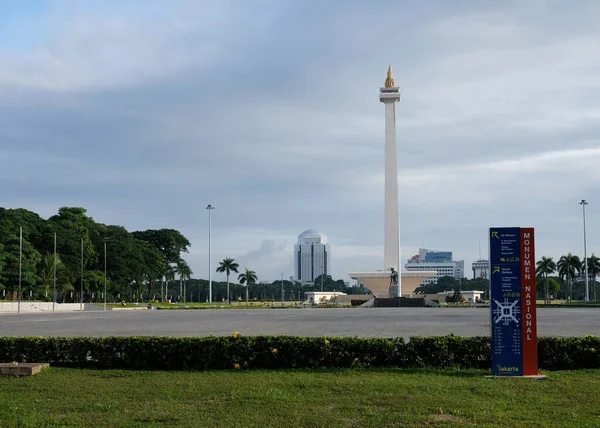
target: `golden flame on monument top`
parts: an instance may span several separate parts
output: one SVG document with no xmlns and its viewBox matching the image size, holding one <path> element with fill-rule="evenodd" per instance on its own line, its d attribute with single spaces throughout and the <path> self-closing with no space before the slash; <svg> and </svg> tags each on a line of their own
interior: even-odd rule
<svg viewBox="0 0 600 428">
<path fill-rule="evenodd" d="M 385 87 L 388 88 L 394 88 L 395 86 L 395 82 L 391 65 L 388 67 L 387 76 L 387 77 L 385 81 Z"/>
</svg>

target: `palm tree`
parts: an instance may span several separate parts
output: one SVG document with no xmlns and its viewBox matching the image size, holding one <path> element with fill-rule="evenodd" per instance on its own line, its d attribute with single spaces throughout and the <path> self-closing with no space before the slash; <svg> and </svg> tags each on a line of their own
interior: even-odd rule
<svg viewBox="0 0 600 428">
<path fill-rule="evenodd" d="M 191 269 L 187 263 L 182 259 L 177 262 L 176 271 L 179 275 L 180 283 L 180 294 L 183 298 L 184 303 L 186 300 L 186 281 L 190 278 L 193 273 Z M 183 288 L 182 285 L 182 280 L 183 282 Z"/>
<path fill-rule="evenodd" d="M 42 258 L 39 265 L 39 273 L 38 277 L 41 286 L 38 290 L 39 295 L 53 294 L 53 290 L 55 269 L 56 266 L 57 293 L 61 293 L 64 302 L 66 292 L 74 290 L 68 277 L 68 273 L 66 267 L 62 261 L 59 254 L 56 254 L 48 252 Z"/>
<path fill-rule="evenodd" d="M 230 279 L 229 281 L 230 273 L 233 272 L 238 273 L 239 264 L 232 258 L 227 257 L 219 263 L 219 267 L 215 270 L 220 273 L 226 273 L 227 281 L 227 300 L 228 304 L 231 304 L 230 299 Z"/>
<path fill-rule="evenodd" d="M 249 286 L 257 284 L 256 283 L 258 278 L 255 272 L 250 270 L 247 268 L 245 268 L 245 272 L 240 274 L 239 273 L 238 279 L 240 283 L 240 284 L 245 285 L 246 289 L 246 306 L 248 306 L 248 290 Z"/>
<path fill-rule="evenodd" d="M 548 276 L 556 271 L 557 266 L 552 257 L 542 257 L 542 259 L 537 262 L 536 275 L 541 278 L 544 278 L 545 302 L 547 304 L 549 304 Z"/>
<path fill-rule="evenodd" d="M 562 255 L 557 264 L 558 272 L 559 276 L 562 280 L 566 280 L 568 289 L 568 301 L 572 301 L 572 295 L 573 281 L 581 271 L 581 262 L 578 256 L 568 253 L 566 256 Z"/>
<path fill-rule="evenodd" d="M 595 302 L 597 298 L 596 293 L 596 277 L 600 275 L 600 258 L 599 258 L 593 254 L 587 259 L 588 274 L 592 284 L 593 296 Z"/>
</svg>

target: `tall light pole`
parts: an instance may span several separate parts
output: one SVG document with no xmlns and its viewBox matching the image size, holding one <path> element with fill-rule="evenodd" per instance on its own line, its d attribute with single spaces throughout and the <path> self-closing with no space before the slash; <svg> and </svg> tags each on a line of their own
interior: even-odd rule
<svg viewBox="0 0 600 428">
<path fill-rule="evenodd" d="M 584 255 L 585 277 L 585 298 L 586 302 L 589 302 L 589 295 L 588 272 L 587 254 L 586 233 L 586 226 L 585 207 L 588 203 L 587 204 L 586 200 L 581 200 L 580 205 L 582 205 L 583 217 L 583 225 L 584 247 Z"/>
<path fill-rule="evenodd" d="M 55 231 L 54 236 L 54 271 L 53 292 L 53 312 L 55 311 L 55 307 L 57 298 L 56 283 L 57 260 L 57 235 Z"/>
<path fill-rule="evenodd" d="M 18 313 L 20 313 L 21 303 L 21 298 L 22 290 L 21 286 L 22 276 L 22 227 L 20 227 L 19 244 L 19 267 L 18 288 Z"/>
<path fill-rule="evenodd" d="M 281 277 L 281 299 L 282 307 L 284 307 L 284 275 L 282 272 Z"/>
<path fill-rule="evenodd" d="M 83 279 L 84 259 L 83 260 L 84 253 L 84 242 L 82 237 L 81 239 L 81 262 L 80 283 L 80 311 L 84 310 L 83 309 Z"/>
<path fill-rule="evenodd" d="M 206 209 L 208 210 L 209 217 L 208 238 L 208 259 L 209 281 L 209 302 L 213 303 L 212 302 L 212 279 L 211 256 L 211 211 L 215 209 L 214 208 L 213 206 L 209 204 Z"/>
<path fill-rule="evenodd" d="M 104 309 L 102 310 L 106 311 L 107 307 L 107 244 L 105 239 L 104 244 L 104 273 Z"/>
</svg>

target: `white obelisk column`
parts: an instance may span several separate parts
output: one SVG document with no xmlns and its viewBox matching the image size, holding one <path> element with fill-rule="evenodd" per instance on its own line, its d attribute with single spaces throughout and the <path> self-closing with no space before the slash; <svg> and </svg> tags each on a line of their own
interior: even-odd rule
<svg viewBox="0 0 600 428">
<path fill-rule="evenodd" d="M 380 101 L 385 104 L 385 209 L 384 232 L 384 270 L 391 270 L 393 267 L 398 273 L 398 282 L 397 297 L 401 296 L 400 253 L 398 198 L 398 187 L 396 141 L 395 103 L 400 100 L 400 95 L 399 88 L 395 86 L 392 70 L 390 65 L 384 87 L 380 89 Z M 394 290 L 390 290 L 390 297 L 393 296 Z"/>
</svg>

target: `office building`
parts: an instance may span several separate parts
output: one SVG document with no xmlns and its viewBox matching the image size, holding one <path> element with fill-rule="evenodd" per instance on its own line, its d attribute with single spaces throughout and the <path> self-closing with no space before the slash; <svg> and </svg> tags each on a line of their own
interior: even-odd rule
<svg viewBox="0 0 600 428">
<path fill-rule="evenodd" d="M 436 283 L 439 278 L 446 276 L 450 276 L 460 281 L 464 276 L 464 261 L 452 261 L 452 252 L 444 251 L 435 251 L 424 249 L 419 249 L 419 254 L 412 257 L 405 265 L 405 269 L 409 272 L 416 272 L 435 271 L 436 275 L 423 281 L 422 284 L 427 284 Z"/>
<path fill-rule="evenodd" d="M 452 261 L 452 251 L 440 251 L 424 249 L 419 249 L 418 259 L 422 261 L 431 262 L 443 262 Z"/>
<path fill-rule="evenodd" d="M 298 236 L 298 242 L 294 247 L 294 274 L 296 280 L 305 283 L 312 282 L 322 274 L 330 275 L 330 246 L 327 239 L 327 236 L 313 229 L 308 229 Z"/>
</svg>

